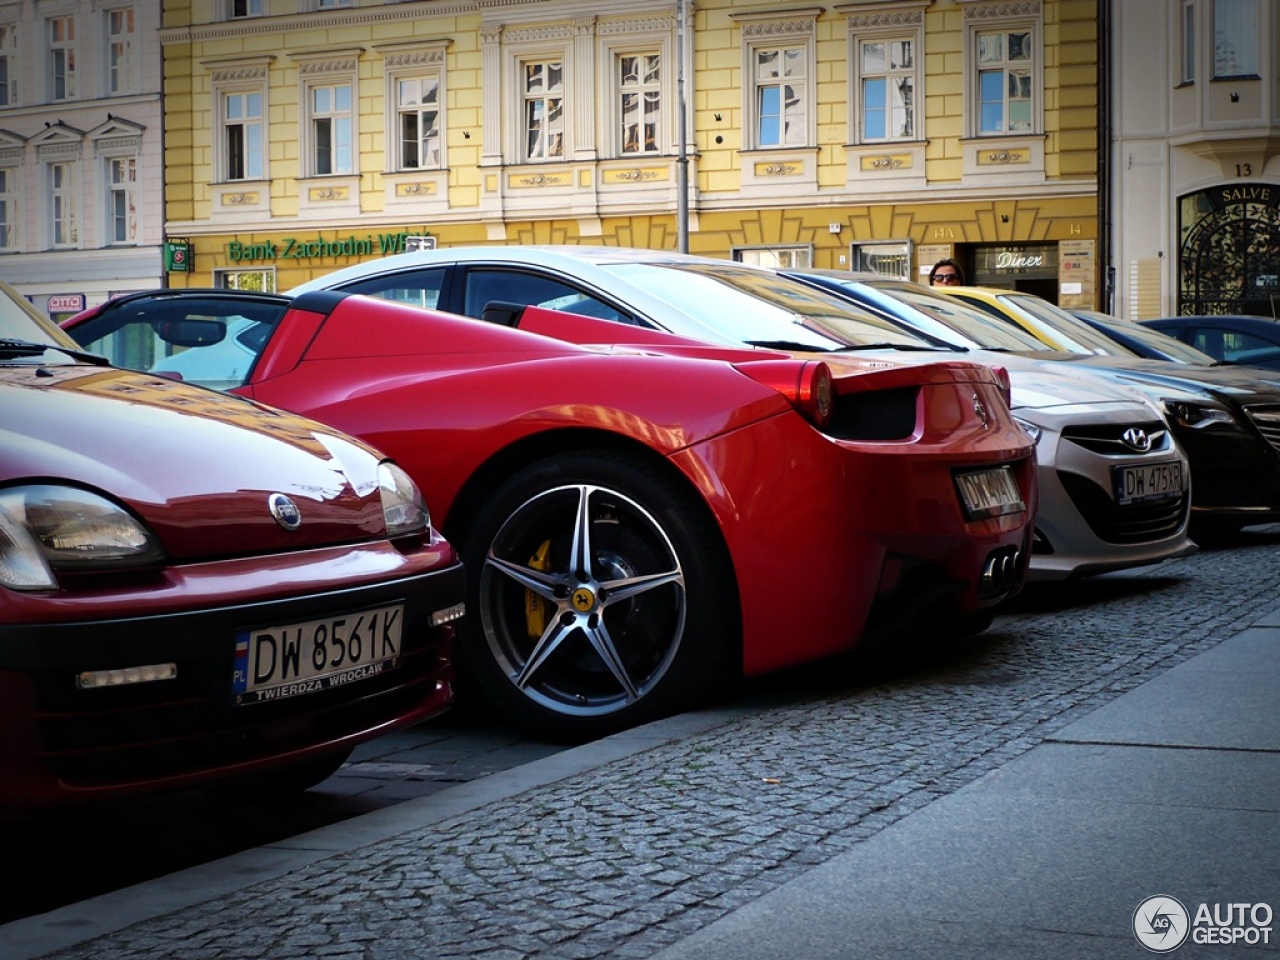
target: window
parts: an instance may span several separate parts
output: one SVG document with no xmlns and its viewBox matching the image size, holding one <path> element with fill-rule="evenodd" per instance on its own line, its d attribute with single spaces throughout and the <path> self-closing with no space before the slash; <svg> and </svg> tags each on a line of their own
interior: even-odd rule
<svg viewBox="0 0 1280 960">
<path fill-rule="evenodd" d="M 76 96 L 76 71 L 75 18 L 71 16 L 51 17 L 47 22 L 49 42 L 49 98 L 56 101 L 72 99 Z"/>
<path fill-rule="evenodd" d="M 757 147 L 777 147 L 805 145 L 808 141 L 806 111 L 806 51 L 799 47 L 784 48 L 757 48 L 753 53 L 753 77 L 755 112 L 754 133 Z"/>
<path fill-rule="evenodd" d="M 20 235 L 18 186 L 20 169 L 16 167 L 0 167 L 0 250 L 14 250 L 18 248 Z"/>
<path fill-rule="evenodd" d="M 348 83 L 333 83 L 311 86 L 308 91 L 309 118 L 311 137 L 311 175 L 349 174 L 353 171 L 354 155 L 352 100 L 352 86 Z"/>
<path fill-rule="evenodd" d="M 1258 69 L 1259 22 L 1257 0 L 1214 0 L 1213 9 L 1214 33 L 1214 78 L 1256 76 Z"/>
<path fill-rule="evenodd" d="M 443 164 L 441 124 L 441 85 L 439 73 L 433 73 L 425 76 L 402 77 L 395 80 L 398 143 L 397 170 L 439 169 Z"/>
<path fill-rule="evenodd" d="M 275 270 L 214 270 L 214 286 L 220 288 L 272 293 L 276 292 Z"/>
<path fill-rule="evenodd" d="M 914 38 L 876 38 L 861 41 L 858 45 L 857 67 L 860 75 L 860 113 L 859 138 L 861 142 L 916 139 L 916 42 Z"/>
<path fill-rule="evenodd" d="M 137 205 L 136 185 L 137 181 L 137 159 L 131 156 L 107 159 L 107 177 L 109 186 L 107 218 L 108 230 L 107 243 L 113 244 L 136 243 L 138 238 Z"/>
<path fill-rule="evenodd" d="M 0 107 L 16 105 L 18 101 L 18 79 L 20 71 L 20 64 L 18 52 L 18 28 L 16 23 L 0 23 Z"/>
<path fill-rule="evenodd" d="M 1181 45 L 1180 49 L 1181 63 L 1181 74 L 1180 79 L 1183 84 L 1193 84 L 1195 79 L 1196 39 L 1195 29 L 1196 11 L 1194 0 L 1183 0 L 1181 22 Z"/>
<path fill-rule="evenodd" d="M 564 68 L 563 59 L 523 61 L 523 128 L 525 149 L 523 160 L 534 161 L 564 158 L 565 153 L 564 92 Z"/>
<path fill-rule="evenodd" d="M 260 17 L 263 13 L 263 0 L 230 0 L 230 18 L 235 19 L 255 17 Z"/>
<path fill-rule="evenodd" d="M 660 152 L 660 133 L 662 120 L 661 59 L 659 53 L 626 53 L 616 57 L 618 92 L 618 113 L 620 125 L 620 154 L 625 155 L 656 153 Z"/>
<path fill-rule="evenodd" d="M 1033 35 L 1030 29 L 1000 30 L 976 33 L 977 54 L 978 134 L 983 135 L 1030 133 L 1034 129 L 1033 76 L 1034 62 Z"/>
<path fill-rule="evenodd" d="M 107 56 L 106 60 L 107 74 L 107 90 L 109 94 L 117 95 L 131 92 L 135 89 L 134 72 L 135 42 L 135 26 L 134 11 L 131 6 L 106 11 Z"/>
<path fill-rule="evenodd" d="M 912 246 L 910 241 L 856 245 L 853 249 L 853 258 L 852 269 L 856 271 L 869 272 L 884 276 L 907 280 L 911 279 Z"/>
<path fill-rule="evenodd" d="M 238 92 L 227 92 L 222 96 L 223 114 L 222 130 L 224 143 L 224 180 L 258 180 L 264 177 L 264 140 L 263 95 L 259 90 Z"/>
<path fill-rule="evenodd" d="M 741 249 L 733 251 L 733 258 L 743 263 L 782 269 L 806 269 L 812 266 L 812 249 L 808 246 L 801 247 L 785 247 Z"/>
<path fill-rule="evenodd" d="M 489 304 L 496 301 L 536 306 L 602 319 L 628 323 L 633 322 L 629 314 L 582 290 L 558 279 L 517 270 L 494 268 L 470 268 L 465 274 L 463 315 L 480 318 Z"/>
<path fill-rule="evenodd" d="M 76 164 L 72 162 L 49 163 L 47 170 L 50 205 L 50 224 L 53 247 L 70 247 L 79 244 L 77 206 L 78 182 Z"/>
<path fill-rule="evenodd" d="M 340 288 L 347 293 L 357 293 L 429 309 L 437 308 L 448 269 L 442 266 L 399 272 L 389 276 L 375 276 L 345 284 Z"/>
</svg>

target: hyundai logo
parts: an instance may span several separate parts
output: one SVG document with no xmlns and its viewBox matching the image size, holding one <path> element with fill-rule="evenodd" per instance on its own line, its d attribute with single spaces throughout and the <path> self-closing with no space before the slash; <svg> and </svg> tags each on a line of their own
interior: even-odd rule
<svg viewBox="0 0 1280 960">
<path fill-rule="evenodd" d="M 273 493 L 268 499 L 268 505 L 270 513 L 279 525 L 286 530 L 291 531 L 297 530 L 301 526 L 302 519 L 300 511 L 289 496 L 279 493 Z"/>
<path fill-rule="evenodd" d="M 1121 440 L 1128 447 L 1136 452 L 1143 453 L 1150 451 L 1152 444 L 1152 439 L 1143 428 L 1133 427 L 1126 430 L 1122 435 Z"/>
</svg>

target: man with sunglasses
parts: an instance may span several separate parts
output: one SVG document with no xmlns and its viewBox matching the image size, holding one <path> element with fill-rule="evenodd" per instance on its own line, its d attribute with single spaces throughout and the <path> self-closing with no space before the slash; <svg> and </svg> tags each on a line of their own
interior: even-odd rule
<svg viewBox="0 0 1280 960">
<path fill-rule="evenodd" d="M 936 262 L 929 273 L 929 285 L 963 285 L 965 281 L 961 267 L 954 259 L 946 258 Z"/>
</svg>

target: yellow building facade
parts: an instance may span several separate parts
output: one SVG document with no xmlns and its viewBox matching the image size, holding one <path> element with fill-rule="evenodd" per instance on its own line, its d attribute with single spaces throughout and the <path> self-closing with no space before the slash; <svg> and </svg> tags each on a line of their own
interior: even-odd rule
<svg viewBox="0 0 1280 960">
<path fill-rule="evenodd" d="M 421 243 L 438 245 L 560 243 L 640 246 L 761 262 L 869 269 L 920 279 L 938 257 L 960 258 L 972 282 L 1027 288 L 1064 304 L 1095 305 L 1098 238 L 1098 9 L 1094 0 L 851 0 L 824 4 L 616 0 L 419 0 L 392 4 L 339 0 L 164 0 L 166 224 L 173 285 L 284 289 L 334 269 Z"/>
</svg>

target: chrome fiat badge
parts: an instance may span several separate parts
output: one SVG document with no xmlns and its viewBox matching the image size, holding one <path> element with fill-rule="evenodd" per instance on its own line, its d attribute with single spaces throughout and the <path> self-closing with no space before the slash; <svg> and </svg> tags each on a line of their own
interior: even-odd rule
<svg viewBox="0 0 1280 960">
<path fill-rule="evenodd" d="M 1141 428 L 1134 427 L 1126 430 L 1121 437 L 1122 442 L 1131 449 L 1140 453 L 1148 452 L 1152 446 L 1151 437 Z"/>
<path fill-rule="evenodd" d="M 268 505 L 271 515 L 282 528 L 290 531 L 297 530 L 301 525 L 302 517 L 299 509 L 289 496 L 279 493 L 273 493 L 268 499 Z"/>
</svg>

